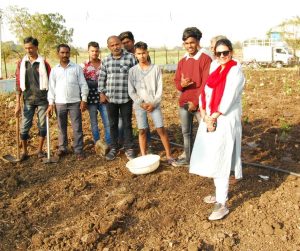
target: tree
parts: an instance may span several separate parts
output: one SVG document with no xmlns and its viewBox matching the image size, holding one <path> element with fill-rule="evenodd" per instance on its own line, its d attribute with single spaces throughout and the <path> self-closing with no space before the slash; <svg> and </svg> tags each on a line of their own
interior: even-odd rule
<svg viewBox="0 0 300 251">
<path fill-rule="evenodd" d="M 298 16 L 284 22 L 280 25 L 283 28 L 285 40 L 291 48 L 295 51 L 300 49 L 300 17 Z"/>
<path fill-rule="evenodd" d="M 280 33 L 281 39 L 284 41 L 293 49 L 294 53 L 298 50 L 300 49 L 300 16 L 295 17 L 284 21 L 276 27 L 270 30 L 267 34 L 268 35 L 275 31 L 276 32 Z"/>
<path fill-rule="evenodd" d="M 26 8 L 19 8 L 16 6 L 10 6 L 6 12 L 6 16 L 8 20 L 10 25 L 10 29 L 15 35 L 20 42 L 23 43 L 23 39 L 28 36 L 33 36 L 39 40 L 39 50 L 45 57 L 55 50 L 56 46 L 61 43 L 68 43 L 72 42 L 73 29 L 68 29 L 64 26 L 65 20 L 61 14 L 55 13 L 44 14 L 36 13 L 31 15 Z"/>
<path fill-rule="evenodd" d="M 6 42 L 2 42 L 2 56 L 4 64 L 4 69 L 6 78 L 8 78 L 7 65 L 7 61 L 11 59 L 11 58 L 15 58 L 15 54 L 17 54 L 20 59 L 22 58 L 22 52 L 23 48 L 21 46 L 17 45 L 12 41 L 8 41 Z"/>
</svg>

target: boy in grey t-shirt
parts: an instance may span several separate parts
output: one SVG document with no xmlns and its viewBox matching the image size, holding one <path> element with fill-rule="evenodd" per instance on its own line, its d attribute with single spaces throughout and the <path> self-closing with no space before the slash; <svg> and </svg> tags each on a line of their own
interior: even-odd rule
<svg viewBox="0 0 300 251">
<path fill-rule="evenodd" d="M 129 95 L 134 102 L 133 106 L 135 111 L 139 133 L 139 143 L 141 154 L 146 156 L 147 140 L 146 133 L 148 129 L 147 116 L 149 113 L 151 116 L 157 131 L 160 137 L 166 152 L 166 156 L 169 164 L 171 164 L 174 160 L 171 155 L 170 146 L 168 136 L 163 124 L 163 119 L 160 105 L 162 93 L 162 75 L 158 66 L 150 63 L 148 60 L 149 53 L 147 44 L 143 42 L 139 42 L 135 44 L 135 55 L 139 63 L 129 70 L 128 83 L 128 89 Z"/>
</svg>

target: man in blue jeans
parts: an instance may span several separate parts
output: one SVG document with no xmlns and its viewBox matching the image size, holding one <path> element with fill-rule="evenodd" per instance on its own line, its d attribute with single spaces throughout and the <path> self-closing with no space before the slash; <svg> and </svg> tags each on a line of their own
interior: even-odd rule
<svg viewBox="0 0 300 251">
<path fill-rule="evenodd" d="M 47 95 L 48 87 L 48 79 L 50 72 L 50 66 L 38 53 L 38 39 L 31 37 L 26 37 L 24 40 L 24 48 L 27 54 L 17 63 L 16 78 L 16 91 L 17 89 L 16 100 L 15 115 L 19 117 L 21 109 L 20 103 L 21 95 L 22 94 L 24 103 L 22 123 L 21 126 L 20 135 L 22 144 L 23 152 L 21 156 L 21 160 L 24 160 L 28 158 L 27 142 L 29 138 L 29 131 L 32 126 L 33 119 L 35 111 L 37 110 L 39 134 L 39 142 L 38 149 L 36 153 L 39 158 L 44 157 L 43 146 L 46 134 L 46 112 L 48 105 Z"/>
<path fill-rule="evenodd" d="M 100 71 L 101 63 L 101 59 L 99 58 L 100 50 L 99 44 L 93 41 L 88 43 L 88 47 L 89 59 L 83 63 L 82 68 L 83 68 L 83 72 L 89 88 L 89 93 L 87 101 L 88 103 L 88 109 L 90 117 L 90 121 L 92 133 L 93 138 L 95 143 L 100 139 L 100 136 L 98 124 L 98 110 L 100 113 L 101 117 L 104 128 L 105 141 L 108 146 L 111 142 L 110 135 L 110 130 L 106 104 L 101 104 L 99 101 L 98 84 L 98 80 Z"/>
<path fill-rule="evenodd" d="M 124 145 L 126 157 L 130 159 L 135 157 L 133 146 L 132 121 L 132 101 L 128 93 L 128 73 L 130 68 L 136 64 L 136 61 L 134 55 L 123 50 L 121 41 L 118 36 L 110 36 L 107 40 L 107 44 L 111 54 L 106 57 L 102 60 L 98 84 L 99 84 L 100 102 L 107 104 L 107 108 L 109 120 L 111 137 L 111 148 L 109 152 L 106 156 L 106 160 L 114 160 L 118 152 L 118 143 L 119 135 L 118 130 L 119 114 L 121 114 L 124 127 Z"/>
</svg>

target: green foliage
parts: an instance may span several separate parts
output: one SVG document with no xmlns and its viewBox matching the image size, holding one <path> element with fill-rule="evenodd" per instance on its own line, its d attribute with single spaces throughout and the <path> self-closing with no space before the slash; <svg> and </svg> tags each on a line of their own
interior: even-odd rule
<svg viewBox="0 0 300 251">
<path fill-rule="evenodd" d="M 28 36 L 33 36 L 39 40 L 39 50 L 42 55 L 46 56 L 50 55 L 51 52 L 55 50 L 56 45 L 63 43 L 68 43 L 72 41 L 73 29 L 68 29 L 64 26 L 65 20 L 61 14 L 55 13 L 44 14 L 36 13 L 31 15 L 26 8 L 19 8 L 15 6 L 10 6 L 6 12 L 6 16 L 8 20 L 10 25 L 10 29 L 15 35 L 22 45 L 23 43 L 23 39 Z"/>
<path fill-rule="evenodd" d="M 295 51 L 299 49 L 300 49 L 300 35 L 299 37 L 300 31 L 300 17 L 298 16 L 295 17 L 287 20 L 281 23 L 279 26 L 282 30 L 282 34 L 284 39 L 293 50 Z"/>
<path fill-rule="evenodd" d="M 280 128 L 283 133 L 287 133 L 291 130 L 291 126 L 284 118 L 280 118 Z"/>
<path fill-rule="evenodd" d="M 17 45 L 12 41 L 8 41 L 6 42 L 2 42 L 2 58 L 6 61 L 10 59 L 15 57 L 16 55 L 17 54 L 20 58 L 23 50 L 22 46 L 18 45 Z"/>
</svg>

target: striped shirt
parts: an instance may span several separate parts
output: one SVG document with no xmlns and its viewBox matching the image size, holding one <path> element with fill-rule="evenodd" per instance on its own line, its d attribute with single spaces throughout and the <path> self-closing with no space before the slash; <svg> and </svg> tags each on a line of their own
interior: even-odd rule
<svg viewBox="0 0 300 251">
<path fill-rule="evenodd" d="M 133 54 L 123 51 L 121 57 L 117 59 L 113 58 L 112 54 L 111 54 L 103 59 L 101 64 L 100 73 L 98 81 L 98 90 L 103 93 L 109 98 L 109 102 L 118 104 L 127 103 L 130 99 L 128 92 L 128 75 L 129 69 L 137 63 L 135 58 Z"/>
</svg>

